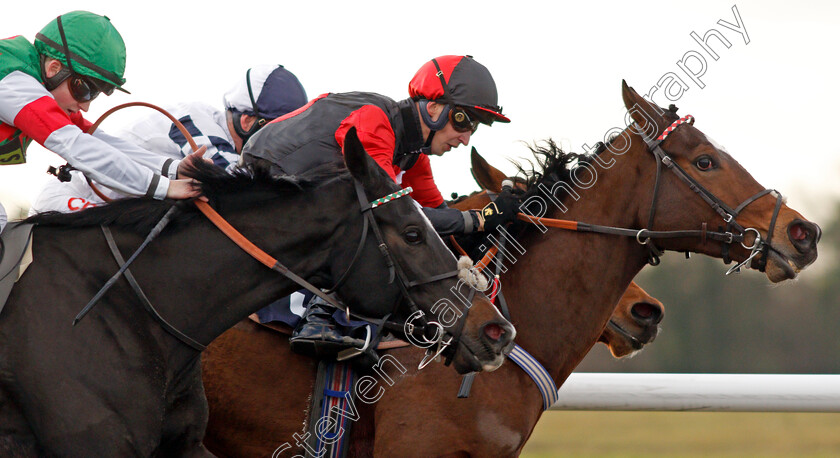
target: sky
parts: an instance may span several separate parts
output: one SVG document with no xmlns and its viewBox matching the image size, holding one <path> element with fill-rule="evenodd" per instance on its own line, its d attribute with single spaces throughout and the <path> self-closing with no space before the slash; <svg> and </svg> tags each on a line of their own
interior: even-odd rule
<svg viewBox="0 0 840 458">
<path fill-rule="evenodd" d="M 840 43 L 840 3 L 810 1 L 788 1 L 625 2 L 434 1 L 426 2 L 238 2 L 247 8 L 235 9 L 232 2 L 150 2 L 70 1 L 12 2 L 0 17 L 0 36 L 23 35 L 30 39 L 55 16 L 78 8 L 109 16 L 127 44 L 126 87 L 131 93 L 97 98 L 86 118 L 93 120 L 114 105 L 130 101 L 143 101 L 162 105 L 201 100 L 222 109 L 221 96 L 251 65 L 280 63 L 299 77 L 310 99 L 324 92 L 373 91 L 398 99 L 407 98 L 407 84 L 417 68 L 432 57 L 447 54 L 470 54 L 492 72 L 499 90 L 499 103 L 513 122 L 480 128 L 470 142 L 490 163 L 511 174 L 515 170 L 508 159 L 528 157 L 526 144 L 552 137 L 568 150 L 582 153 L 584 144 L 594 145 L 611 127 L 624 126 L 624 110 L 620 91 L 622 78 L 643 95 L 670 74 L 679 78 L 687 89 L 672 102 L 660 91 L 652 98 L 662 106 L 675 103 L 682 113 L 696 116 L 695 126 L 721 144 L 765 186 L 781 190 L 791 206 L 818 223 L 831 216 L 828 197 L 840 197 L 836 110 L 840 104 L 840 92 L 835 85 L 840 68 L 835 47 Z M 4 202 L 32 200 L 47 179 L 46 166 L 64 161 L 36 145 L 31 146 L 26 165 L 0 167 L 0 194 Z M 469 147 L 461 147 L 431 161 L 437 182 L 443 194 L 471 192 L 477 188 L 469 173 Z M 101 128 L 113 132 L 146 113 L 144 108 L 130 108 L 106 121 Z M 704 37 L 713 28 L 730 43 L 729 48 L 712 36 L 708 46 L 719 57 L 715 60 L 690 34 Z"/>
</svg>

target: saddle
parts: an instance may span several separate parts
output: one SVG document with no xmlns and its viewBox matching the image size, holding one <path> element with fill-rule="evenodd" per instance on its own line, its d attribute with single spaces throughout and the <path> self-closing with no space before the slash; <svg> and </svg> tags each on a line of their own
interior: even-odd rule
<svg viewBox="0 0 840 458">
<path fill-rule="evenodd" d="M 31 233 L 33 225 L 12 222 L 8 224 L 0 236 L 0 313 L 1 313 L 14 284 L 22 275 L 33 259 L 31 245 L 32 237 Z"/>
</svg>

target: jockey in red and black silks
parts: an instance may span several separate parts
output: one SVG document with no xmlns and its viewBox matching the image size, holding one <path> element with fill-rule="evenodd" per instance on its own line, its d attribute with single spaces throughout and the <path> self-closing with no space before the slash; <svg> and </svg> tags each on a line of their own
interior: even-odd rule
<svg viewBox="0 0 840 458">
<path fill-rule="evenodd" d="M 445 208 L 444 200 L 434 180 L 428 155 L 423 153 L 426 141 L 422 135 L 419 116 L 413 100 L 408 99 L 397 102 L 376 93 L 353 92 L 321 95 L 300 110 L 267 124 L 243 149 L 243 160 L 248 161 L 250 156 L 264 159 L 271 163 L 272 173 L 291 176 L 329 162 L 344 163 L 341 155 L 346 131 L 355 126 L 359 137 L 369 155 L 403 188 L 413 187 L 412 197 L 425 208 L 444 208 L 437 211 L 426 211 L 439 233 L 444 234 L 472 232 L 476 227 L 471 216 L 467 225 L 461 211 Z"/>
<path fill-rule="evenodd" d="M 494 121 L 509 122 L 497 105 L 496 85 L 488 70 L 469 56 L 441 56 L 424 64 L 409 83 L 409 98 L 399 101 L 374 93 L 358 92 L 323 94 L 302 107 L 269 123 L 252 137 L 242 150 L 242 163 L 247 164 L 259 163 L 269 166 L 274 175 L 294 175 L 325 164 L 343 164 L 342 152 L 346 133 L 353 127 L 368 154 L 402 187 L 414 189 L 411 196 L 418 202 L 439 235 L 463 234 L 494 229 L 515 219 L 514 196 L 500 194 L 491 213 L 476 210 L 464 211 L 447 208 L 432 174 L 429 155 L 442 155 L 450 149 L 467 143 L 479 124 L 491 125 Z M 336 321 L 347 334 L 357 327 L 357 323 L 347 323 L 327 304 L 316 297 L 310 302 L 290 341 L 295 352 L 321 357 L 333 354 L 349 346 L 363 347 L 365 340 L 338 333 Z M 269 306 L 256 313 L 262 322 L 289 315 L 284 309 L 296 303 L 294 297 L 279 301 L 280 306 Z"/>
<path fill-rule="evenodd" d="M 366 151 L 402 188 L 413 187 L 412 197 L 421 205 L 438 233 L 444 235 L 468 233 L 483 229 L 484 223 L 479 211 L 465 212 L 447 208 L 433 177 L 429 154 L 439 155 L 460 143 L 456 139 L 443 145 L 443 151 L 434 151 L 433 136 L 442 134 L 451 120 L 451 112 L 458 109 L 466 110 L 468 133 L 460 142 L 465 145 L 478 123 L 509 122 L 498 107 L 495 83 L 486 68 L 468 56 L 442 56 L 425 64 L 408 85 L 411 98 L 399 101 L 374 93 L 359 92 L 323 94 L 299 109 L 273 121 L 255 135 L 243 149 L 242 160 L 246 163 L 263 160 L 269 163 L 273 174 L 293 175 L 329 162 L 343 163 L 341 155 L 345 133 L 354 126 Z M 444 109 L 436 120 L 432 120 L 426 111 L 428 101 L 438 102 Z M 436 74 L 439 66 L 444 73 L 443 79 Z"/>
</svg>

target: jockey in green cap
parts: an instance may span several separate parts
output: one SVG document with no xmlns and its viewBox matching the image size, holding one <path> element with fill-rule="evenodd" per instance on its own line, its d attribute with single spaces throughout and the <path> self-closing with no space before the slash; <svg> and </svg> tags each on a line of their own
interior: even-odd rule
<svg viewBox="0 0 840 458">
<path fill-rule="evenodd" d="M 133 196 L 147 196 L 159 199 L 194 197 L 199 193 L 190 180 L 177 180 L 180 161 L 172 161 L 98 130 L 92 136 L 85 133 L 92 125 L 81 116 L 100 93 L 111 94 L 115 89 L 123 91 L 126 51 L 122 38 L 107 17 L 83 11 L 74 11 L 57 17 L 38 33 L 33 44 L 21 36 L 0 40 L 0 165 L 26 163 L 26 148 L 33 140 L 67 160 L 69 164 L 103 185 Z M 187 162 L 200 158 L 201 154 L 188 158 Z"/>
</svg>

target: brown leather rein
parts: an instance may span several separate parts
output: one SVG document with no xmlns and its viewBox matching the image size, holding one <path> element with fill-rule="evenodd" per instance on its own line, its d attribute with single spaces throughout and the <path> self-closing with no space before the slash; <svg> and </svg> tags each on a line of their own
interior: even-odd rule
<svg viewBox="0 0 840 458">
<path fill-rule="evenodd" d="M 575 221 L 537 217 L 521 213 L 516 214 L 518 219 L 535 225 L 579 232 L 587 232 L 630 237 L 634 237 L 638 243 L 648 248 L 648 263 L 655 266 L 659 264 L 659 258 L 663 251 L 653 244 L 654 239 L 688 238 L 697 237 L 704 243 L 709 240 L 722 242 L 722 257 L 725 263 L 729 263 L 729 246 L 734 243 L 739 243 L 751 254 L 743 261 L 738 263 L 727 271 L 726 275 L 739 272 L 741 267 L 748 265 L 757 255 L 763 254 L 759 264 L 759 269 L 763 270 L 768 251 L 773 249 L 770 243 L 783 199 L 782 195 L 774 189 L 764 189 L 746 199 L 733 209 L 704 187 L 686 172 L 662 149 L 661 144 L 669 134 L 682 124 L 693 124 L 694 116 L 688 115 L 675 121 L 655 140 L 648 138 L 643 132 L 641 135 L 649 151 L 655 156 L 657 168 L 652 201 L 649 216 L 648 227 L 653 227 L 662 166 L 664 165 L 720 215 L 726 226 L 723 232 L 708 230 L 707 223 L 703 222 L 698 230 L 655 231 L 647 229 L 635 229 L 598 225 Z M 768 194 L 775 195 L 776 202 L 770 221 L 767 238 L 763 240 L 759 231 L 754 228 L 745 228 L 736 222 L 738 215 L 749 205 Z M 752 233 L 754 237 L 752 244 L 748 245 L 745 239 L 746 233 Z"/>
<path fill-rule="evenodd" d="M 349 265 L 333 287 L 324 292 L 293 272 L 273 257 L 255 245 L 231 225 L 206 202 L 196 198 L 192 202 L 214 225 L 244 251 L 262 264 L 280 273 L 300 286 L 310 291 L 337 309 L 362 320 L 402 329 L 401 325 L 387 321 L 393 311 L 380 320 L 350 312 L 349 308 L 330 296 L 347 278 L 360 255 L 370 228 L 376 237 L 379 249 L 390 271 L 390 282 L 397 281 L 401 293 L 413 315 L 420 313 L 420 324 L 413 327 L 422 332 L 429 325 L 436 325 L 439 329 L 434 341 L 426 340 L 440 348 L 439 353 L 459 340 L 460 329 L 463 325 L 463 319 L 455 332 L 444 332 L 443 327 L 435 321 L 428 321 L 409 292 L 410 288 L 458 276 L 460 271 L 456 270 L 414 281 L 409 280 L 388 247 L 373 215 L 373 209 L 388 202 L 407 195 L 411 192 L 411 188 L 406 188 L 370 202 L 360 182 L 353 180 L 363 220 L 363 228 L 359 244 Z M 182 342 L 201 352 L 205 347 L 168 323 L 153 307 L 127 268 L 145 247 L 163 230 L 178 207 L 172 206 L 130 258 L 124 262 L 108 229 L 103 226 L 103 232 L 120 268 L 75 317 L 73 325 L 77 324 L 124 273 L 145 308 L 164 329 Z M 133 106 L 144 106 L 158 111 L 169 118 L 184 136 L 195 153 L 199 147 L 182 123 L 161 107 L 145 102 L 129 102 L 112 108 L 104 113 L 87 131 L 91 135 L 105 119 L 116 111 Z M 113 201 L 106 196 L 88 179 L 88 183 L 97 195 L 107 202 Z M 442 342 L 446 335 L 450 336 L 448 342 Z"/>
<path fill-rule="evenodd" d="M 231 225 L 206 202 L 194 198 L 193 202 L 200 211 L 218 228 L 244 251 L 258 261 L 271 269 L 279 272 L 310 291 L 337 308 L 349 313 L 346 308 L 314 286 L 292 272 L 281 263 L 251 242 Z M 179 130 L 192 148 L 193 152 L 197 151 L 199 147 L 183 124 L 166 110 L 154 104 L 139 101 L 121 104 L 110 109 L 97 119 L 88 130 L 88 134 L 92 134 L 107 117 L 122 109 L 137 106 L 151 108 L 166 116 Z M 113 201 L 99 190 L 95 184 L 86 176 L 86 180 L 94 192 L 105 202 Z"/>
</svg>

